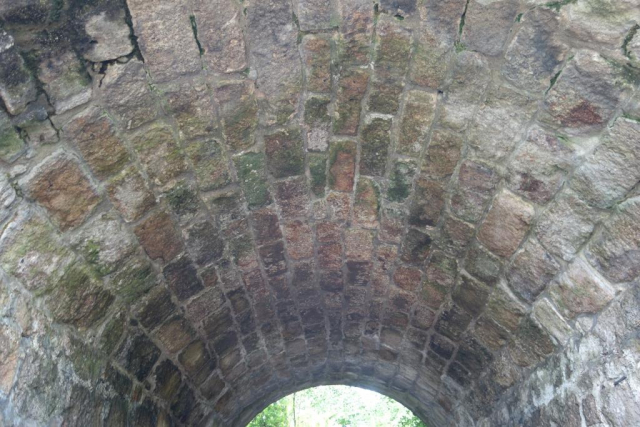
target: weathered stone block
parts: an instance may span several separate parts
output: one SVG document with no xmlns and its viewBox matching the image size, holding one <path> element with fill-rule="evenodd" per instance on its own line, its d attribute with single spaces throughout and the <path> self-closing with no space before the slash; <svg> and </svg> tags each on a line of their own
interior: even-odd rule
<svg viewBox="0 0 640 427">
<path fill-rule="evenodd" d="M 136 226 L 134 231 L 144 249 L 151 259 L 160 259 L 165 263 L 169 262 L 177 256 L 183 249 L 183 245 L 179 233 L 175 228 L 169 214 L 162 212 L 157 212 L 147 218 Z"/>
<path fill-rule="evenodd" d="M 265 144 L 265 151 L 268 167 L 271 174 L 276 178 L 282 178 L 291 176 L 304 174 L 304 154 L 302 138 L 299 129 L 288 129 L 264 136 Z"/>
<path fill-rule="evenodd" d="M 415 189 L 409 213 L 409 224 L 419 227 L 435 227 L 440 216 L 441 212 L 445 205 L 445 188 L 443 183 L 420 176 L 415 183 Z"/>
<path fill-rule="evenodd" d="M 533 313 L 536 319 L 555 339 L 559 345 L 563 345 L 567 342 L 573 331 L 566 321 L 550 301 L 546 299 L 541 299 L 533 305 Z"/>
<path fill-rule="evenodd" d="M 201 190 L 206 191 L 218 189 L 223 187 L 230 183 L 231 179 L 228 166 L 228 160 L 224 153 L 220 144 L 214 140 L 208 140 L 206 141 L 194 141 L 190 142 L 185 145 L 185 152 L 191 161 Z"/>
<path fill-rule="evenodd" d="M 157 102 L 151 94 L 146 78 L 146 74 L 142 62 L 136 59 L 132 59 L 124 64 L 116 62 L 108 67 L 98 89 L 108 109 L 115 117 L 124 129 L 128 130 L 135 129 L 155 119 L 158 115 Z"/>
<path fill-rule="evenodd" d="M 435 330 L 439 333 L 455 341 L 459 340 L 462 334 L 466 329 L 472 318 L 471 316 L 459 307 L 454 304 L 449 304 L 441 314 L 435 325 Z"/>
<path fill-rule="evenodd" d="M 200 55 L 192 29 L 186 5 L 175 3 L 170 1 L 150 2 L 146 0 L 134 0 L 128 6 L 132 18 L 133 30 L 137 37 L 139 47 L 153 78 L 157 82 L 169 81 L 185 74 L 195 73 L 201 69 Z"/>
<path fill-rule="evenodd" d="M 369 74 L 363 70 L 355 69 L 357 70 L 347 70 L 340 76 L 335 107 L 333 131 L 337 135 L 345 135 L 356 136 L 359 126 L 361 106 L 361 102 L 365 94 L 369 80 Z"/>
<path fill-rule="evenodd" d="M 59 151 L 32 170 L 31 176 L 25 177 L 20 184 L 26 189 L 29 195 L 47 209 L 63 231 L 80 225 L 100 202 L 100 197 L 96 192 L 88 178 L 80 168 L 78 163 L 69 156 Z"/>
<path fill-rule="evenodd" d="M 123 342 L 117 352 L 116 361 L 125 369 L 135 376 L 139 381 L 143 381 L 147 377 L 155 363 L 158 359 L 161 352 L 155 344 L 145 335 L 140 332 L 132 332 Z"/>
<path fill-rule="evenodd" d="M 417 90 L 412 90 L 407 92 L 403 115 L 400 125 L 400 129 L 396 151 L 402 154 L 418 158 L 425 143 L 424 139 L 429 130 L 434 115 L 437 98 L 435 94 L 425 92 Z"/>
<path fill-rule="evenodd" d="M 390 201 L 402 203 L 410 196 L 414 176 L 417 170 L 417 166 L 415 162 L 409 160 L 405 161 L 398 160 L 394 164 L 393 169 L 390 176 L 390 180 L 386 198 Z"/>
<path fill-rule="evenodd" d="M 524 143 L 518 147 L 509 166 L 509 186 L 513 191 L 522 195 L 537 203 L 547 203 L 560 188 L 568 171 L 574 162 L 573 149 L 566 141 L 535 126 L 529 133 Z"/>
<path fill-rule="evenodd" d="M 287 244 L 288 254 L 292 259 L 297 260 L 313 257 L 314 253 L 313 240 L 313 230 L 309 225 L 301 221 L 294 221 L 284 225 L 284 230 Z"/>
<path fill-rule="evenodd" d="M 374 181 L 364 177 L 359 179 L 356 188 L 354 200 L 353 215 L 354 213 L 354 222 L 358 225 L 364 228 L 376 228 L 378 225 L 378 215 L 380 207 L 380 190 L 378 184 Z"/>
<path fill-rule="evenodd" d="M 329 141 L 331 128 L 331 117 L 329 114 L 329 109 L 330 99 L 322 97 L 309 97 L 305 103 L 304 119 L 307 138 L 307 147 L 309 151 L 326 151 L 329 145 Z"/>
<path fill-rule="evenodd" d="M 195 333 L 187 321 L 187 320 L 178 316 L 168 320 L 155 331 L 155 336 L 164 346 L 170 353 L 175 354 L 192 341 L 195 337 Z"/>
<path fill-rule="evenodd" d="M 484 315 L 497 323 L 509 331 L 515 331 L 522 317 L 525 313 L 525 308 L 503 285 L 499 285 L 492 293 L 485 311 Z"/>
<path fill-rule="evenodd" d="M 308 156 L 310 179 L 310 187 L 313 194 L 319 197 L 324 196 L 327 179 L 327 155 L 319 155 L 311 154 Z"/>
<path fill-rule="evenodd" d="M 84 23 L 84 30 L 93 42 L 87 50 L 83 53 L 83 57 L 89 61 L 97 63 L 116 59 L 130 54 L 134 48 L 131 42 L 131 30 L 127 24 L 124 10 L 120 8 L 117 12 L 113 11 L 109 13 L 105 11 L 89 16 Z"/>
<path fill-rule="evenodd" d="M 560 266 L 556 260 L 534 239 L 529 239 L 523 246 L 521 250 L 516 255 L 510 269 L 507 274 L 508 283 L 512 290 L 524 300 L 531 302 L 545 289 L 547 285 L 556 275 L 560 271 Z"/>
<path fill-rule="evenodd" d="M 85 265 L 77 263 L 69 266 L 61 277 L 59 281 L 46 296 L 46 301 L 52 316 L 55 321 L 72 325 L 79 328 L 89 328 L 105 316 L 114 299 L 112 294 L 102 288 L 94 272 Z"/>
<path fill-rule="evenodd" d="M 16 115 L 24 111 L 28 103 L 36 99 L 36 91 L 35 80 L 27 68 L 24 60 L 20 55 L 15 45 L 13 37 L 3 30 L 0 30 L 0 65 L 0 97 L 10 114 Z"/>
<path fill-rule="evenodd" d="M 240 15 L 241 11 L 238 5 L 228 0 L 220 0 L 210 1 L 196 0 L 193 5 L 193 13 L 192 26 L 194 26 L 194 34 L 197 38 L 203 59 L 208 68 L 220 73 L 229 73 L 241 71 L 246 67 L 245 46 Z"/>
<path fill-rule="evenodd" d="M 284 245 L 282 241 L 278 241 L 264 246 L 259 249 L 259 253 L 265 267 L 265 270 L 269 276 L 276 276 L 285 272 L 287 268 Z"/>
<path fill-rule="evenodd" d="M 118 269 L 122 262 L 134 252 L 137 246 L 133 237 L 125 228 L 114 213 L 105 213 L 93 219 L 77 234 L 72 237 L 71 241 L 71 245 L 76 251 L 80 252 L 89 263 L 96 269 L 99 274 L 104 275 L 108 274 Z"/>
<path fill-rule="evenodd" d="M 459 134 L 438 130 L 432 133 L 430 141 L 426 151 L 422 169 L 422 174 L 432 178 L 446 178 L 451 176 L 460 159 L 463 142 L 463 138 Z"/>
<path fill-rule="evenodd" d="M 53 228 L 44 218 L 31 209 L 23 209 L 14 215 L 4 227 L 0 239 L 0 264 L 5 271 L 19 279 L 29 291 L 37 291 L 55 284 L 73 261 L 74 257 L 70 250 L 65 247 Z"/>
<path fill-rule="evenodd" d="M 150 263 L 146 260 L 140 257 L 136 257 L 129 260 L 107 283 L 108 287 L 113 293 L 124 301 L 130 303 L 137 300 L 150 289 L 156 285 L 157 281 L 156 273 Z"/>
<path fill-rule="evenodd" d="M 488 300 L 489 296 L 489 288 L 480 282 L 465 274 L 461 274 L 458 285 L 452 293 L 452 299 L 455 303 L 473 316 L 477 316 L 482 311 Z"/>
<path fill-rule="evenodd" d="M 362 135 L 360 165 L 360 172 L 362 175 L 379 176 L 384 176 L 385 172 L 389 148 L 391 143 L 390 134 L 392 121 L 380 118 L 374 118 L 363 128 Z"/>
<path fill-rule="evenodd" d="M 309 34 L 304 36 L 301 43 L 303 60 L 305 65 L 306 70 L 307 90 L 311 92 L 317 92 L 322 93 L 331 91 L 331 39 L 325 35 L 319 34 L 320 35 Z"/>
<path fill-rule="evenodd" d="M 421 287 L 422 279 L 422 272 L 417 268 L 398 266 L 395 271 L 393 278 L 396 285 L 401 288 L 408 291 L 414 291 Z"/>
<path fill-rule="evenodd" d="M 603 142 L 586 160 L 575 172 L 570 183 L 571 188 L 579 194 L 581 198 L 591 205 L 600 208 L 607 208 L 625 196 L 625 194 L 635 186 L 640 179 L 640 148 L 637 143 L 640 138 L 640 122 L 619 118 L 610 129 Z"/>
<path fill-rule="evenodd" d="M 266 177 L 265 162 L 265 156 L 260 153 L 246 153 L 234 159 L 239 181 L 243 189 L 249 208 L 254 209 L 262 207 L 270 203 L 272 199 L 268 189 Z"/>
<path fill-rule="evenodd" d="M 620 205 L 620 212 L 613 216 L 606 224 L 601 234 L 588 245 L 587 252 L 587 258 L 607 279 L 614 283 L 633 281 L 640 271 L 640 265 L 638 261 L 640 242 L 640 235 L 638 228 L 638 221 L 640 221 L 640 200 L 635 198 Z"/>
<path fill-rule="evenodd" d="M 6 113 L 0 110 L 0 159 L 6 162 L 10 163 L 17 159 L 24 151 L 26 147 L 25 142 L 20 137 L 16 130 L 12 125 Z"/>
<path fill-rule="evenodd" d="M 424 262 L 431 252 L 432 237 L 428 234 L 411 228 L 407 233 L 403 242 L 401 259 L 410 264 L 419 265 Z"/>
<path fill-rule="evenodd" d="M 555 347 L 548 334 L 544 331 L 530 317 L 526 317 L 518 329 L 513 343 L 509 346 L 509 350 L 512 357 L 516 364 L 520 366 L 529 366 L 542 360 L 554 351 Z"/>
<path fill-rule="evenodd" d="M 356 152 L 356 147 L 355 143 L 348 141 L 333 143 L 330 150 L 329 169 L 329 185 L 331 189 L 343 192 L 351 192 L 353 188 L 355 174 Z"/>
<path fill-rule="evenodd" d="M 369 63 L 371 41 L 374 24 L 374 11 L 369 2 L 365 0 L 357 0 L 346 2 L 340 2 L 340 10 L 342 18 L 340 25 L 341 38 L 340 41 L 340 61 L 350 65 L 363 65 Z"/>
<path fill-rule="evenodd" d="M 206 265 L 221 258 L 223 254 L 225 246 L 218 229 L 211 222 L 204 220 L 200 220 L 191 225 L 183 231 L 183 236 L 185 237 L 187 250 L 191 255 L 195 263 L 200 266 Z"/>
<path fill-rule="evenodd" d="M 473 0 L 468 3 L 465 16 L 464 25 L 462 29 L 462 43 L 471 49 L 490 56 L 496 56 L 502 53 L 511 28 L 514 24 L 518 9 L 518 4 L 507 0 L 488 2 L 477 0 Z"/>
<path fill-rule="evenodd" d="M 535 212 L 531 205 L 506 190 L 502 190 L 496 197 L 490 210 L 480 228 L 478 234 L 478 239 L 490 250 L 497 255 L 504 257 L 509 257 L 516 251 L 528 230 Z"/>
<path fill-rule="evenodd" d="M 553 286 L 551 290 L 551 294 L 558 307 L 571 318 L 588 313 L 597 313 L 615 297 L 615 291 L 611 285 L 604 279 L 584 260 L 578 258 L 570 264 L 568 269 Z"/>
<path fill-rule="evenodd" d="M 198 278 L 195 266 L 193 264 L 187 257 L 181 257 L 172 263 L 167 265 L 163 270 L 163 273 L 169 287 L 179 300 L 183 301 L 191 297 L 201 291 L 203 287 L 201 280 Z"/>
<path fill-rule="evenodd" d="M 598 54 L 592 51 L 583 50 L 578 52 L 566 66 L 549 92 L 545 100 L 543 113 L 540 118 L 544 123 L 557 128 L 570 135 L 585 135 L 602 130 L 613 116 L 614 112 L 625 93 L 630 87 L 630 83 L 620 75 L 621 69 L 608 62 Z"/>
<path fill-rule="evenodd" d="M 160 397 L 167 401 L 171 401 L 180 388 L 182 381 L 182 376 L 179 370 L 171 361 L 167 359 L 157 365 L 154 372 L 154 377 L 156 386 L 154 390 Z"/>
<path fill-rule="evenodd" d="M 473 225 L 457 219 L 451 215 L 446 215 L 443 222 L 438 242 L 439 246 L 445 251 L 456 256 L 462 256 L 467 250 L 468 246 L 474 235 L 475 229 Z"/>
<path fill-rule="evenodd" d="M 456 184 L 454 186 L 454 193 L 451 199 L 451 210 L 457 216 L 472 223 L 477 223 L 488 205 L 493 192 L 499 181 L 499 176 L 490 168 L 481 164 L 472 161 L 464 160 L 460 167 Z"/>
<path fill-rule="evenodd" d="M 257 123 L 258 106 L 254 94 L 254 89 L 253 84 L 246 82 L 230 82 L 221 84 L 215 91 L 215 96 L 220 105 L 220 114 L 223 120 L 223 127 L 227 145 L 234 151 L 239 151 L 252 146 L 256 140 L 254 134 Z"/>
<path fill-rule="evenodd" d="M 522 27 L 518 31 L 508 47 L 505 57 L 506 61 L 502 68 L 502 73 L 510 82 L 523 89 L 535 92 L 541 92 L 551 85 L 552 78 L 558 71 L 569 49 L 558 37 L 559 21 L 557 14 L 542 8 L 536 8 L 521 16 Z"/>
<path fill-rule="evenodd" d="M 99 111 L 94 109 L 88 109 L 76 116 L 62 129 L 65 135 L 75 143 L 97 177 L 103 179 L 120 171 L 130 158 L 126 149 L 115 134 L 114 126 L 108 118 L 101 115 Z"/>
<path fill-rule="evenodd" d="M 137 133 L 131 140 L 132 144 L 138 155 L 139 159 L 150 178 L 157 185 L 163 187 L 172 187 L 178 177 L 187 170 L 187 165 L 183 154 L 170 127 L 161 122 L 155 122 L 151 127 Z"/>
<path fill-rule="evenodd" d="M 477 244 L 475 244 L 468 250 L 465 265 L 465 270 L 478 279 L 489 285 L 497 283 L 502 265 L 502 263 L 499 258 L 493 255 Z"/>
<path fill-rule="evenodd" d="M 57 114 L 70 110 L 89 101 L 92 95 L 91 80 L 84 67 L 73 51 L 68 51 L 41 58 L 38 70 L 38 78 L 43 84 L 48 97 Z"/>
<path fill-rule="evenodd" d="M 605 217 L 603 213 L 589 206 L 579 198 L 572 191 L 568 190 L 560 194 L 550 205 L 538 220 L 535 229 L 536 235 L 544 247 L 553 255 L 568 261 L 572 259 L 582 245 L 591 235 L 596 224 Z"/>
<path fill-rule="evenodd" d="M 152 331 L 169 317 L 177 309 L 171 298 L 171 294 L 162 286 L 158 286 L 151 290 L 147 296 L 139 303 L 134 307 L 133 314 L 147 330 Z"/>
</svg>

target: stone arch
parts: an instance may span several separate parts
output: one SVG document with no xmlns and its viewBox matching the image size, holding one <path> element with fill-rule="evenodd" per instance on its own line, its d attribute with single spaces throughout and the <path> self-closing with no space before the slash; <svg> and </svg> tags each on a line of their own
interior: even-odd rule
<svg viewBox="0 0 640 427">
<path fill-rule="evenodd" d="M 636 1 L 440 0 L 178 0 L 20 0 L 0 5 L 0 374 L 0 425 L 238 425 L 281 392 L 327 382 L 373 387 L 395 397 L 436 426 L 640 424 L 638 361 L 640 242 L 640 97 L 640 12 Z"/>
</svg>

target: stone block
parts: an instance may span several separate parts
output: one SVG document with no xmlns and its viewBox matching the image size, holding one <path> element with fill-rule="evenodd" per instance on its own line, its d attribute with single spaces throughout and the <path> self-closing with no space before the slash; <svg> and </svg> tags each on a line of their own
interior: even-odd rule
<svg viewBox="0 0 640 427">
<path fill-rule="evenodd" d="M 427 258 L 431 252 L 431 245 L 433 238 L 427 233 L 414 229 L 410 229 L 406 235 L 402 247 L 401 258 L 404 262 L 415 265 L 421 265 Z"/>
<path fill-rule="evenodd" d="M 171 315 L 175 312 L 176 308 L 175 304 L 171 301 L 171 295 L 167 289 L 162 286 L 158 286 L 151 290 L 145 298 L 134 307 L 133 314 L 147 330 L 151 331 L 161 324 Z"/>
<path fill-rule="evenodd" d="M 88 178 L 74 159 L 61 151 L 48 158 L 34 169 L 31 174 L 21 180 L 21 184 L 26 190 L 30 197 L 46 208 L 57 222 L 62 230 L 74 228 L 81 224 L 91 213 L 101 200 Z"/>
<path fill-rule="evenodd" d="M 378 185 L 375 181 L 363 177 L 358 180 L 355 193 L 353 211 L 355 224 L 364 228 L 377 228 L 378 224 L 378 217 L 380 206 L 380 190 Z"/>
<path fill-rule="evenodd" d="M 329 114 L 329 109 L 330 99 L 323 97 L 309 97 L 305 103 L 304 115 L 304 119 L 307 138 L 307 149 L 310 151 L 324 151 L 328 150 L 331 128 L 331 117 Z"/>
<path fill-rule="evenodd" d="M 387 159 L 390 143 L 391 145 L 390 134 L 392 121 L 380 118 L 374 118 L 362 129 L 362 136 L 360 160 L 360 172 L 362 175 L 377 176 L 384 176 L 386 168 Z"/>
<path fill-rule="evenodd" d="M 292 259 L 297 260 L 313 257 L 314 253 L 313 236 L 313 231 L 309 224 L 307 224 L 301 221 L 292 221 L 284 225 L 284 231 L 286 239 L 288 252 L 289 255 Z"/>
<path fill-rule="evenodd" d="M 73 51 L 65 51 L 41 58 L 38 68 L 38 78 L 42 83 L 49 99 L 55 110 L 56 114 L 60 114 L 86 103 L 90 100 L 92 94 L 91 79 L 84 67 Z"/>
<path fill-rule="evenodd" d="M 531 302 L 542 292 L 559 271 L 561 266 L 535 239 L 529 239 L 523 246 L 521 250 L 516 254 L 510 269 L 506 274 L 509 285 L 512 290 L 524 300 Z"/>
<path fill-rule="evenodd" d="M 133 332 L 133 330 L 122 343 L 116 354 L 116 361 L 126 370 L 136 377 L 139 381 L 143 381 L 150 373 L 155 363 L 158 359 L 161 353 L 160 349 L 145 335 L 139 331 Z"/>
<path fill-rule="evenodd" d="M 92 62 L 98 63 L 116 59 L 130 54 L 134 48 L 131 42 L 131 31 L 126 22 L 125 10 L 121 9 L 115 13 L 103 11 L 93 14 L 85 19 L 84 24 L 84 30 L 93 42 L 87 50 L 83 53 L 83 57 Z"/>
<path fill-rule="evenodd" d="M 313 194 L 318 197 L 324 196 L 327 179 L 327 155 L 322 155 L 310 154 L 308 156 L 310 179 L 310 188 Z"/>
<path fill-rule="evenodd" d="M 193 14 L 192 25 L 197 37 L 203 60 L 208 68 L 219 73 L 229 73 L 243 71 L 247 65 L 245 43 L 242 29 L 241 12 L 239 6 L 228 0 L 220 0 L 210 1 L 196 0 L 193 5 Z"/>
<path fill-rule="evenodd" d="M 543 112 L 540 117 L 541 121 L 570 135 L 583 136 L 602 130 L 608 123 L 631 83 L 627 81 L 620 75 L 621 69 L 617 68 L 598 54 L 592 51 L 580 50 L 567 64 L 546 97 Z"/>
<path fill-rule="evenodd" d="M 169 287 L 179 300 L 183 301 L 191 297 L 199 292 L 203 289 L 203 285 L 197 274 L 195 267 L 191 261 L 187 257 L 182 257 L 170 264 L 169 264 L 162 270 Z"/>
<path fill-rule="evenodd" d="M 159 327 L 153 335 L 162 343 L 169 353 L 175 354 L 188 345 L 195 337 L 195 333 L 186 319 L 177 316 L 167 320 L 164 324 Z"/>
<path fill-rule="evenodd" d="M 209 264 L 220 259 L 223 255 L 225 245 L 223 240 L 217 227 L 210 222 L 205 220 L 199 220 L 183 230 L 183 235 L 185 239 L 187 249 L 196 264 L 202 266 Z"/>
<path fill-rule="evenodd" d="M 187 165 L 182 151 L 170 127 L 161 122 L 155 122 L 151 127 L 137 133 L 131 140 L 133 146 L 143 167 L 146 171 L 151 181 L 156 185 L 165 188 L 171 188 L 175 183 L 177 178 L 187 170 Z"/>
<path fill-rule="evenodd" d="M 133 30 L 137 37 L 137 41 L 146 65 L 149 69 L 152 77 L 156 82 L 163 82 L 170 81 L 182 75 L 194 73 L 201 69 L 200 55 L 191 24 L 188 10 L 186 5 L 164 0 L 159 2 L 150 2 L 146 0 L 136 0 L 128 4 L 132 19 Z"/>
<path fill-rule="evenodd" d="M 335 106 L 333 131 L 337 135 L 344 135 L 355 136 L 358 131 L 360 119 L 361 103 L 366 91 L 369 81 L 369 75 L 365 70 L 356 69 L 343 72 L 338 82 L 338 87 Z"/>
<path fill-rule="evenodd" d="M 421 173 L 428 177 L 436 179 L 450 177 L 454 172 L 460 158 L 463 144 L 463 138 L 459 134 L 436 129 L 432 134 L 426 151 Z"/>
<path fill-rule="evenodd" d="M 533 206 L 509 192 L 503 189 L 496 197 L 490 210 L 480 228 L 478 234 L 478 239 L 490 250 L 495 254 L 505 258 L 510 256 L 516 251 L 526 234 L 533 219 L 534 213 Z"/>
<path fill-rule="evenodd" d="M 541 8 L 536 8 L 522 15 L 521 20 L 522 25 L 509 45 L 505 57 L 506 61 L 501 70 L 503 76 L 512 83 L 522 89 L 534 92 L 541 92 L 550 87 L 553 76 L 559 71 L 560 67 L 566 56 L 568 48 L 559 37 L 559 22 L 558 15 L 547 9 Z"/>
<path fill-rule="evenodd" d="M 482 215 L 489 203 L 493 193 L 499 181 L 499 175 L 492 169 L 479 163 L 468 160 L 462 162 L 459 170 L 457 181 L 454 185 L 454 192 L 451 198 L 451 210 L 455 215 L 464 220 L 475 224 L 479 221 Z"/>
<path fill-rule="evenodd" d="M 623 198 L 637 183 L 640 179 L 640 148 L 637 143 L 640 136 L 640 122 L 619 118 L 605 135 L 603 143 L 598 147 L 574 173 L 570 183 L 571 188 L 584 200 L 592 206 L 600 208 L 607 208 Z"/>
<path fill-rule="evenodd" d="M 307 87 L 307 91 L 322 93 L 331 91 L 331 39 L 325 35 L 308 34 L 303 37 L 301 45 L 302 49 L 302 56 L 306 71 Z"/>
<path fill-rule="evenodd" d="M 244 193 L 249 209 L 257 209 L 271 203 L 272 199 L 267 184 L 266 175 L 265 156 L 260 153 L 246 153 L 234 159 L 239 181 Z"/>
<path fill-rule="evenodd" d="M 141 222 L 135 227 L 134 231 L 146 253 L 153 259 L 159 259 L 166 263 L 174 259 L 183 249 L 183 245 L 179 233 L 175 228 L 169 214 L 162 212 L 156 212 Z"/>
<path fill-rule="evenodd" d="M 558 307 L 571 318 L 584 314 L 592 314 L 597 313 L 604 307 L 615 297 L 615 289 L 603 278 L 584 260 L 577 258 L 570 265 L 567 271 L 553 284 L 550 292 Z"/>
<path fill-rule="evenodd" d="M 356 147 L 355 143 L 348 141 L 341 142 L 333 143 L 330 150 L 329 169 L 329 184 L 330 188 L 336 191 L 347 192 L 352 192 L 355 177 L 356 151 Z"/>
<path fill-rule="evenodd" d="M 129 156 L 124 146 L 116 135 L 113 123 L 105 116 L 101 115 L 99 111 L 94 109 L 88 109 L 74 117 L 62 130 L 65 136 L 74 142 L 96 176 L 102 179 L 119 172 L 128 161 Z"/>
<path fill-rule="evenodd" d="M 386 195 L 386 199 L 392 202 L 402 203 L 409 197 L 413 183 L 413 179 L 418 168 L 414 161 L 404 160 L 398 160 L 393 164 L 393 168 L 390 176 L 390 180 Z"/>
<path fill-rule="evenodd" d="M 251 147 L 255 141 L 255 130 L 257 123 L 258 106 L 254 94 L 254 85 L 248 82 L 237 82 L 223 82 L 215 89 L 215 97 L 220 105 L 220 113 L 223 123 L 223 128 L 226 139 L 227 146 L 234 151 L 239 151 Z"/>
<path fill-rule="evenodd" d="M 299 129 L 288 129 L 270 134 L 264 135 L 266 159 L 269 171 L 275 178 L 282 178 L 296 175 L 300 175 L 304 173 L 304 153 L 302 137 Z"/>
<path fill-rule="evenodd" d="M 640 218 L 640 200 L 635 198 L 624 203 L 619 206 L 620 211 L 607 221 L 603 230 L 589 245 L 587 249 L 587 258 L 607 279 L 613 283 L 628 282 L 637 277 L 640 267 L 638 260 L 638 248 L 640 244 L 640 236 L 637 225 Z"/>
<path fill-rule="evenodd" d="M 27 68 L 24 60 L 15 45 L 14 38 L 4 30 L 0 30 L 0 37 L 0 80 L 0 97 L 10 114 L 16 115 L 24 111 L 28 103 L 35 100 L 37 95 L 35 80 Z"/>
<path fill-rule="evenodd" d="M 465 274 L 461 274 L 460 276 L 458 285 L 452 293 L 452 299 L 455 303 L 473 316 L 477 316 L 484 308 L 489 298 L 490 291 L 488 287 L 480 282 Z"/>
<path fill-rule="evenodd" d="M 432 180 L 420 175 L 415 182 L 415 190 L 413 195 L 409 213 L 409 224 L 418 227 L 435 227 L 440 217 L 441 212 L 445 205 L 445 185 L 439 181 Z"/>
<path fill-rule="evenodd" d="M 439 333 L 454 341 L 459 341 L 463 332 L 464 332 L 472 319 L 471 315 L 467 313 L 455 304 L 452 303 L 445 307 L 435 325 L 435 330 Z"/>
<path fill-rule="evenodd" d="M 462 35 L 461 40 L 463 44 L 471 50 L 477 51 L 489 56 L 496 56 L 502 53 L 511 28 L 515 23 L 515 19 L 518 12 L 518 4 L 507 0 L 502 0 L 489 2 L 485 2 L 480 0 L 471 0 L 467 6 L 464 23 L 461 26 Z"/>
</svg>

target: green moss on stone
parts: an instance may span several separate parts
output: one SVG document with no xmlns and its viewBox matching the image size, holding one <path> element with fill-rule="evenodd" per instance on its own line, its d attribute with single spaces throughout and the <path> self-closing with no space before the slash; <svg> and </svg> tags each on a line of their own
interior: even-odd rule
<svg viewBox="0 0 640 427">
<path fill-rule="evenodd" d="M 374 82 L 369 99 L 369 111 L 385 114 L 395 114 L 398 110 L 400 102 L 400 98 L 403 88 L 403 83 L 396 81 L 389 81 L 385 82 Z"/>
<path fill-rule="evenodd" d="M 230 113 L 224 116 L 224 127 L 227 143 L 232 150 L 241 150 L 249 147 L 254 144 L 254 133 L 257 122 L 258 107 L 254 98 L 248 96 L 241 100 L 238 106 Z"/>
<path fill-rule="evenodd" d="M 360 173 L 364 175 L 379 176 L 383 176 L 385 172 L 388 150 L 390 143 L 390 133 L 392 121 L 388 119 L 374 118 L 370 123 L 366 125 L 362 132 L 361 158 L 360 163 Z"/>
<path fill-rule="evenodd" d="M 328 107 L 330 103 L 330 99 L 327 98 L 313 97 L 307 100 L 305 104 L 305 109 L 304 118 L 306 123 L 310 125 L 317 123 L 325 123 L 330 122 L 330 117 L 328 113 Z"/>
<path fill-rule="evenodd" d="M 180 216 L 197 213 L 199 205 L 199 199 L 196 193 L 189 188 L 184 184 L 180 184 L 172 189 L 167 195 L 167 200 L 173 211 Z"/>
<path fill-rule="evenodd" d="M 237 170 L 238 178 L 242 187 L 250 209 L 258 208 L 266 205 L 271 202 L 271 197 L 267 185 L 265 169 L 265 156 L 261 153 L 247 153 L 235 158 L 234 162 Z"/>
<path fill-rule="evenodd" d="M 269 170 L 272 175 L 277 178 L 282 178 L 291 176 L 304 174 L 304 153 L 302 137 L 298 129 L 288 129 L 265 136 L 265 149 Z"/>
<path fill-rule="evenodd" d="M 126 302 L 132 302 L 136 300 L 150 289 L 156 284 L 156 276 L 152 266 L 145 261 L 135 260 L 125 266 L 110 280 L 110 284 L 115 294 Z"/>
<path fill-rule="evenodd" d="M 325 192 L 326 180 L 326 171 L 327 155 L 309 155 L 309 167 L 311 178 L 311 190 L 316 196 L 320 197 L 324 196 Z"/>
<path fill-rule="evenodd" d="M 116 348 L 123 334 L 125 326 L 125 319 L 121 314 L 108 321 L 101 335 L 99 342 L 100 347 L 105 354 L 108 355 L 112 353 Z"/>
<path fill-rule="evenodd" d="M 387 199 L 392 202 L 403 202 L 410 195 L 412 182 L 413 176 L 414 178 L 416 168 L 414 163 L 404 162 L 399 161 L 395 163 L 393 171 L 390 178 L 390 184 L 387 193 Z"/>
<path fill-rule="evenodd" d="M 13 127 L 11 125 L 6 117 L 4 117 L 2 112 L 0 112 L 0 159 L 6 162 L 12 162 L 25 148 L 25 144 Z"/>
</svg>

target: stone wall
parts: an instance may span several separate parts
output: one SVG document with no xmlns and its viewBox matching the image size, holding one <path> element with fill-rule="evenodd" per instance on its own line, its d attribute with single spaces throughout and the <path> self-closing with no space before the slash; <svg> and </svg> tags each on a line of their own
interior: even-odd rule
<svg viewBox="0 0 640 427">
<path fill-rule="evenodd" d="M 268 404 L 296 390 L 320 384 L 348 384 L 375 389 L 402 402 L 432 426 L 542 425 L 627 426 L 640 423 L 638 278 L 640 270 L 640 7 L 637 0 L 400 0 L 153 0 L 16 0 L 0 6 L 0 425 L 244 425 Z"/>
</svg>

